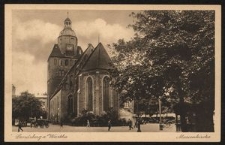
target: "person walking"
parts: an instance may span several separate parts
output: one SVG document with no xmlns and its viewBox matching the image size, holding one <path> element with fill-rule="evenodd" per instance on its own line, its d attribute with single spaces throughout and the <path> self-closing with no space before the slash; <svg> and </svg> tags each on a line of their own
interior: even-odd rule
<svg viewBox="0 0 225 145">
<path fill-rule="evenodd" d="M 18 132 L 20 132 L 20 129 L 23 133 L 22 125 L 21 121 L 20 123 L 19 121 L 18 128 Z"/>
<path fill-rule="evenodd" d="M 129 130 L 133 129 L 132 125 L 132 121 L 130 119 L 128 120 Z"/>
<path fill-rule="evenodd" d="M 134 127 L 132 128 L 137 128 L 137 119 L 135 123 L 134 122 Z"/>
<path fill-rule="evenodd" d="M 87 127 L 90 127 L 90 122 L 91 121 L 87 120 Z"/>
<path fill-rule="evenodd" d="M 110 131 L 111 127 L 112 123 L 111 125 L 111 120 L 109 120 L 108 123 L 108 131 Z"/>
</svg>

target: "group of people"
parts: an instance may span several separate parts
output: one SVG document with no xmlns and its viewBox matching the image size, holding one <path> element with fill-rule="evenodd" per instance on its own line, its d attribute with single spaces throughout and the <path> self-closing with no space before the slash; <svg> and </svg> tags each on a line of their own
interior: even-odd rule
<svg viewBox="0 0 225 145">
<path fill-rule="evenodd" d="M 137 123 L 136 121 L 134 127 L 132 126 L 132 122 L 129 118 L 128 122 L 129 130 L 133 129 L 133 128 L 137 127 Z M 22 123 L 20 122 L 19 121 L 18 128 L 18 132 L 23 131 L 22 127 Z M 112 126 L 111 120 L 108 120 L 108 131 L 110 131 Z M 87 127 L 90 127 L 90 122 L 91 121 L 87 120 Z M 60 125 L 61 129 L 63 127 L 63 123 L 61 120 Z"/>
<path fill-rule="evenodd" d="M 128 122 L 129 130 L 130 130 L 137 127 L 137 122 L 136 120 L 135 124 L 133 128 L 133 124 L 131 120 L 129 118 Z M 108 120 L 108 125 L 107 123 L 108 127 L 108 131 L 110 131 L 112 126 L 111 120 Z M 91 121 L 87 120 L 87 127 L 90 127 L 90 122 Z"/>
<path fill-rule="evenodd" d="M 111 120 L 108 120 L 108 131 L 110 131 L 112 124 L 111 125 Z M 90 122 L 91 121 L 87 120 L 87 127 L 90 127 Z"/>
<path fill-rule="evenodd" d="M 137 128 L 138 126 L 138 121 L 136 121 L 133 127 L 133 123 L 129 118 L 128 122 L 129 130 L 134 129 L 132 128 Z"/>
</svg>

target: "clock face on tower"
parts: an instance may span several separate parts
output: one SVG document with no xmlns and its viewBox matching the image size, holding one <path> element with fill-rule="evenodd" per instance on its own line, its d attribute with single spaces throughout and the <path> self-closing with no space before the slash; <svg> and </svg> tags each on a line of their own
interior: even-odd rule
<svg viewBox="0 0 225 145">
<path fill-rule="evenodd" d="M 66 49 L 70 51 L 74 50 L 73 49 L 73 44 L 67 44 Z"/>
</svg>

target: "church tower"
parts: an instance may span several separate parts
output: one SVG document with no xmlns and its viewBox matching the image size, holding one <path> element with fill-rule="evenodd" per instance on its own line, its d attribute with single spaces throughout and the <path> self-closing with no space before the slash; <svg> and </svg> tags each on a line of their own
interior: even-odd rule
<svg viewBox="0 0 225 145">
<path fill-rule="evenodd" d="M 67 17 L 64 21 L 64 27 L 62 31 L 60 33 L 58 37 L 58 44 L 55 44 L 50 55 L 49 54 L 48 63 L 48 69 L 47 84 L 48 104 L 48 110 L 49 108 L 49 102 L 54 92 L 65 75 L 71 68 L 76 62 L 82 54 L 83 52 L 80 46 L 78 46 L 78 40 L 74 31 L 71 26 L 72 25 L 72 21 Z"/>
<path fill-rule="evenodd" d="M 78 44 L 78 40 L 75 33 L 72 29 L 71 27 L 72 23 L 72 21 L 68 18 L 66 18 L 64 22 L 64 28 L 60 33 L 59 37 L 58 38 L 58 43 L 60 50 L 62 53 L 62 54 L 67 56 L 68 57 L 74 57 L 78 58 L 81 53 L 77 45 Z"/>
</svg>

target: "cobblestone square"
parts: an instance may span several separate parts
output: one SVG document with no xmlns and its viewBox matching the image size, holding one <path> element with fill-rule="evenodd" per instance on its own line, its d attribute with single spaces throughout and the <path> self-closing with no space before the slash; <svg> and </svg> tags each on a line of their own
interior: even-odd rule
<svg viewBox="0 0 225 145">
<path fill-rule="evenodd" d="M 137 132 L 137 128 L 136 128 L 129 130 L 129 127 L 127 126 L 112 126 L 112 127 L 110 131 L 108 131 L 108 127 L 86 127 L 75 126 L 63 125 L 63 127 L 60 127 L 60 125 L 54 125 L 50 124 L 49 128 L 42 128 L 38 127 L 38 128 L 25 127 L 21 128 L 23 129 L 23 132 Z M 176 128 L 174 124 L 168 127 L 164 127 L 163 130 L 159 130 L 159 124 L 144 124 L 142 125 L 141 126 L 141 132 L 176 132 Z M 13 132 L 17 132 L 18 128 L 17 126 L 13 126 L 12 128 Z"/>
</svg>

